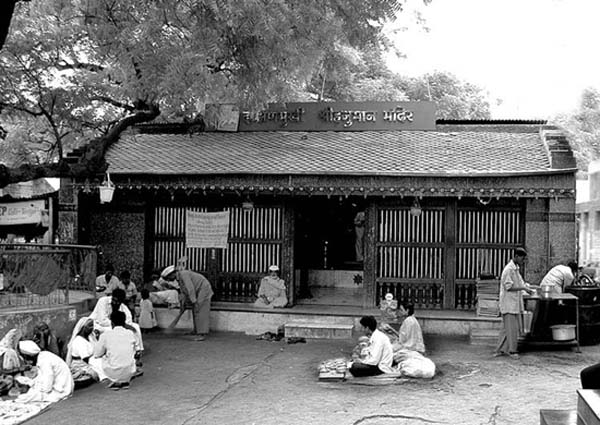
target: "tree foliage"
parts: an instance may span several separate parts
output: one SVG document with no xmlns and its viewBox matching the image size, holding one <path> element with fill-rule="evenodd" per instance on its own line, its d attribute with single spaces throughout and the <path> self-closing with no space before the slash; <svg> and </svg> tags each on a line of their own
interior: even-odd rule
<svg viewBox="0 0 600 425">
<path fill-rule="evenodd" d="M 316 1 L 280 0 L 81 0 L 37 0 L 17 3 L 9 35 L 0 54 L 0 102 L 3 122 L 26 118 L 36 124 L 32 139 L 52 146 L 53 165 L 37 174 L 57 174 L 102 171 L 102 163 L 76 169 L 61 162 L 66 144 L 94 140 L 89 149 L 102 154 L 118 135 L 123 123 L 130 124 L 152 119 L 159 115 L 165 120 L 193 119 L 207 102 L 234 102 L 246 106 L 299 99 L 306 95 L 306 83 L 324 66 L 325 58 L 357 51 L 380 49 L 383 44 L 381 29 L 384 22 L 395 17 L 405 0 L 368 0 L 361 2 L 330 0 Z M 0 166 L 0 187 L 11 180 L 25 178 L 24 174 L 17 176 Z"/>
<path fill-rule="evenodd" d="M 566 130 L 577 162 L 578 169 L 582 171 L 586 171 L 590 162 L 600 158 L 600 91 L 592 87 L 588 87 L 582 91 L 579 107 L 574 113 L 557 116 L 553 121 Z"/>
</svg>

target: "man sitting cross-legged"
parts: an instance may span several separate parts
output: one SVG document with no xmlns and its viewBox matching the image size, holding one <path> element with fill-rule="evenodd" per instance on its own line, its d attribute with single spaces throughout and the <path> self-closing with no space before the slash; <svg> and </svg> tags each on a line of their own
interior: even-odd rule
<svg viewBox="0 0 600 425">
<path fill-rule="evenodd" d="M 136 372 L 135 350 L 136 342 L 133 332 L 125 327 L 125 314 L 120 311 L 114 311 L 110 317 L 112 325 L 112 329 L 105 331 L 101 336 L 94 350 L 94 356 L 97 358 L 102 358 L 102 367 L 104 375 L 112 382 L 108 385 L 112 389 L 117 390 L 122 388 L 127 389 Z"/>
</svg>

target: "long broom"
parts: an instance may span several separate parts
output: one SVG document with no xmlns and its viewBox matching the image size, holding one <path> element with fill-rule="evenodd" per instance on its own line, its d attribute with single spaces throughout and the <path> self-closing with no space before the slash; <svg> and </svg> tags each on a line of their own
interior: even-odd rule
<svg viewBox="0 0 600 425">
<path fill-rule="evenodd" d="M 165 330 L 165 333 L 173 333 L 175 328 L 175 327 L 185 312 L 187 310 L 183 309 L 185 310 L 181 310 L 175 318 L 168 326 Z"/>
</svg>

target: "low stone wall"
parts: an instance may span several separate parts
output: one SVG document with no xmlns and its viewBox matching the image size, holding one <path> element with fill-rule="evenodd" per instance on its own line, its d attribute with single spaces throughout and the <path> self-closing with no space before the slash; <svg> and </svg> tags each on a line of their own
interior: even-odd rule
<svg viewBox="0 0 600 425">
<path fill-rule="evenodd" d="M 41 322 L 47 323 L 57 336 L 66 344 L 71 334 L 73 328 L 78 318 L 78 308 L 74 305 L 61 306 L 32 309 L 0 309 L 0 336 L 4 336 L 10 329 L 16 328 L 20 329 L 23 335 L 27 336 L 31 334 L 35 325 Z"/>
</svg>

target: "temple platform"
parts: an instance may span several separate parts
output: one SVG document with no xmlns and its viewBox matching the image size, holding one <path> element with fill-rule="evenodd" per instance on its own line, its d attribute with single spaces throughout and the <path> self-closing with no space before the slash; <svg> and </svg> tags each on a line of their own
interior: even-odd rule
<svg viewBox="0 0 600 425">
<path fill-rule="evenodd" d="M 376 308 L 366 309 L 356 306 L 298 305 L 290 308 L 268 309 L 255 308 L 252 304 L 219 302 L 213 302 L 211 310 L 211 330 L 229 332 L 241 332 L 251 335 L 259 335 L 265 332 L 277 332 L 279 328 L 289 324 L 288 328 L 295 328 L 293 336 L 336 338 L 342 335 L 351 335 L 348 326 L 354 333 L 360 330 L 359 319 L 365 315 L 372 315 L 379 320 L 380 310 Z M 424 334 L 472 337 L 480 343 L 484 340 L 481 336 L 488 336 L 490 345 L 494 343 L 501 325 L 500 317 L 479 317 L 472 311 L 434 310 L 419 310 L 414 313 L 421 325 Z M 159 328 L 166 328 L 178 314 L 178 309 L 155 308 Z M 179 321 L 177 328 L 192 329 L 191 311 L 187 311 Z M 307 332 L 303 335 L 301 330 L 303 324 Z"/>
</svg>

